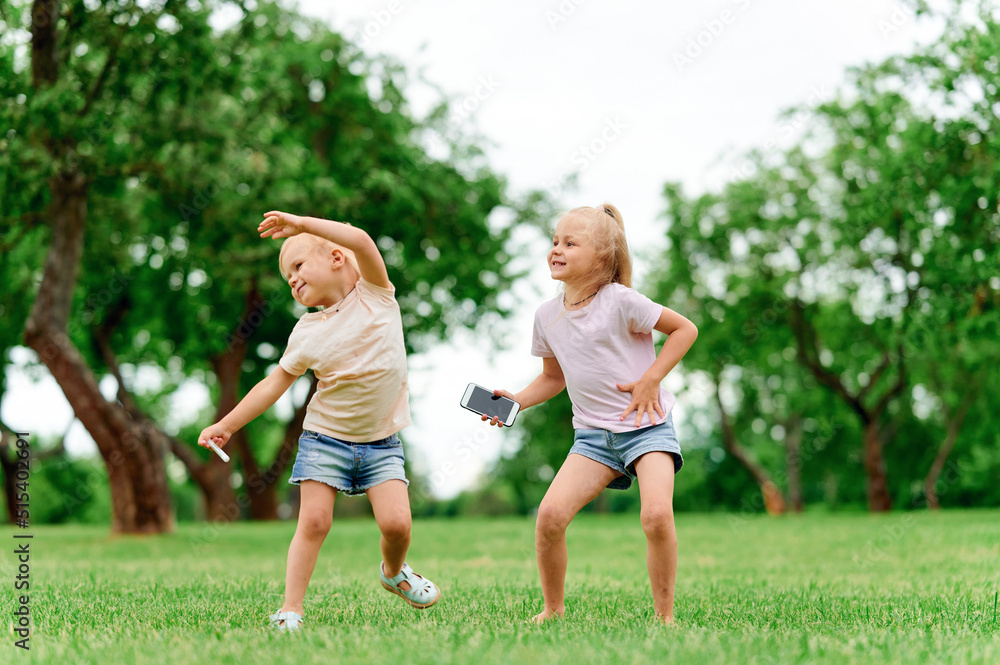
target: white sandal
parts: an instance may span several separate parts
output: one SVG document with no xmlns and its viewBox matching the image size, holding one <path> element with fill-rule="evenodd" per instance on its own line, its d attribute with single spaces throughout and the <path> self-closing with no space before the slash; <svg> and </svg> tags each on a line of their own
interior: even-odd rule
<svg viewBox="0 0 1000 665">
<path fill-rule="evenodd" d="M 433 605 L 441 598 L 441 592 L 431 581 L 414 573 L 411 567 L 404 562 L 400 573 L 389 579 L 384 573 L 382 565 L 380 562 L 379 570 L 382 586 L 387 590 L 399 596 L 416 609 L 424 609 Z M 404 581 L 409 582 L 410 590 L 399 589 L 399 584 Z"/>
<path fill-rule="evenodd" d="M 294 612 L 281 612 L 280 610 L 274 614 L 270 615 L 269 619 L 273 627 L 281 631 L 298 631 L 305 617 Z"/>
</svg>

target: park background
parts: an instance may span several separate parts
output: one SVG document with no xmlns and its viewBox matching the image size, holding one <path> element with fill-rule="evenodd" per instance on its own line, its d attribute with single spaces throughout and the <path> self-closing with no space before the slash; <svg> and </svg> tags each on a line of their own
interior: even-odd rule
<svg viewBox="0 0 1000 665">
<path fill-rule="evenodd" d="M 1000 14 L 994 2 L 714 2 L 301 3 L 197 1 L 1 0 L 0 5 L 0 453 L 7 520 L 0 537 L 31 536 L 30 597 L 4 594 L 4 662 L 70 663 L 467 662 L 907 663 L 994 663 L 1000 661 L 1000 437 L 992 423 L 999 401 Z M 540 607 L 531 515 L 571 443 L 570 410 L 565 395 L 524 414 L 512 429 L 489 429 L 456 404 L 467 381 L 516 389 L 531 379 L 540 364 L 528 354 L 532 312 L 557 291 L 544 269 L 549 232 L 561 209 L 607 200 L 623 209 L 642 292 L 693 319 L 701 336 L 665 384 L 678 396 L 675 418 L 686 456 L 675 499 L 680 552 L 675 630 L 653 623 L 636 489 L 601 495 L 568 529 L 567 619 L 534 629 L 522 623 Z M 389 598 L 375 580 L 378 534 L 364 499 L 337 499 L 337 519 L 312 579 L 302 636 L 268 631 L 265 618 L 281 604 L 285 550 L 295 526 L 296 495 L 286 482 L 311 385 L 308 377 L 229 443 L 230 465 L 192 444 L 201 429 L 228 409 L 275 364 L 300 310 L 276 271 L 278 244 L 256 237 L 261 212 L 274 207 L 352 221 L 376 238 L 398 291 L 409 345 L 414 425 L 405 431 L 415 524 L 410 559 L 446 592 L 439 606 L 420 614 Z M 30 652 L 15 647 L 22 608 L 30 608 Z M 12 585 L 21 565 L 3 545 L 1 584 Z M 18 479 L 22 441 L 31 446 L 30 474 Z"/>
<path fill-rule="evenodd" d="M 693 319 L 700 340 L 666 382 L 679 399 L 675 414 L 687 460 L 676 487 L 676 509 L 753 512 L 1000 505 L 996 475 L 1000 438 L 989 418 L 997 409 L 998 322 L 995 10 L 989 3 L 866 3 L 820 10 L 732 1 L 690 9 L 563 2 L 543 9 L 531 3 L 471 8 L 459 3 L 289 7 L 267 3 L 67 4 L 50 44 L 27 31 L 29 3 L 3 4 L 2 275 L 3 466 L 7 498 L 13 494 L 14 431 L 30 432 L 34 455 L 32 521 L 113 523 L 119 531 L 163 532 L 176 520 L 287 519 L 295 515 L 295 492 L 285 484 L 310 384 L 304 377 L 276 407 L 233 439 L 231 466 L 193 445 L 196 435 L 273 367 L 300 310 L 275 270 L 278 244 L 259 240 L 254 231 L 263 209 L 281 208 L 355 222 L 379 241 L 399 294 L 410 350 L 414 426 L 406 430 L 415 515 L 528 513 L 535 507 L 572 441 L 566 395 L 525 413 L 510 431 L 487 429 L 456 404 L 467 381 L 516 389 L 532 379 L 540 363 L 528 354 L 531 312 L 557 291 L 545 273 L 546 237 L 561 209 L 610 199 L 624 210 L 642 292 Z M 605 493 L 591 510 L 636 510 L 638 493 Z M 765 31 L 778 20 L 798 29 L 774 44 Z M 340 501 L 337 510 L 365 513 L 366 501 Z"/>
</svg>

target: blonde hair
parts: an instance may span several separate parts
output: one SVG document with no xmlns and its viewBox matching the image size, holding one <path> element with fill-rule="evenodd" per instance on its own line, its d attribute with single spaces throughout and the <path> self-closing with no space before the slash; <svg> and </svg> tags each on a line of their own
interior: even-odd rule
<svg viewBox="0 0 1000 665">
<path fill-rule="evenodd" d="M 583 206 L 570 210 L 563 218 L 573 215 L 581 217 L 586 220 L 586 234 L 596 253 L 596 258 L 592 272 L 592 283 L 600 286 L 611 283 L 618 283 L 631 288 L 632 269 L 630 254 L 625 233 L 623 217 L 618 209 L 610 203 L 603 203 L 596 207 Z"/>
<path fill-rule="evenodd" d="M 311 234 L 303 233 L 285 239 L 282 244 L 279 253 L 279 270 L 283 278 L 288 279 L 288 272 L 284 267 L 284 259 L 286 251 L 289 246 L 289 241 L 297 239 L 308 244 L 310 254 L 318 251 L 327 255 L 335 249 L 341 250 L 344 254 L 347 261 L 360 277 L 360 272 L 355 255 L 353 251 L 324 238 Z"/>
</svg>

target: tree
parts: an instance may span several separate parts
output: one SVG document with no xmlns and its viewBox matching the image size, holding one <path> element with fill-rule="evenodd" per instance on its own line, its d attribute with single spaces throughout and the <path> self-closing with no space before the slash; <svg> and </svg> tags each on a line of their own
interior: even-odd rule
<svg viewBox="0 0 1000 665">
<path fill-rule="evenodd" d="M 670 266 L 660 274 L 661 293 L 680 306 L 689 305 L 701 332 L 697 352 L 684 363 L 702 371 L 733 365 L 763 376 L 769 375 L 768 360 L 777 349 L 779 367 L 794 362 L 819 386 L 853 413 L 860 428 L 869 509 L 880 512 L 893 506 L 886 454 L 910 409 L 906 389 L 937 360 L 925 353 L 956 325 L 964 345 L 995 353 L 997 286 L 988 267 L 997 264 L 996 145 L 985 138 L 995 136 L 998 80 L 994 65 L 1000 29 L 994 16 L 983 10 L 971 24 L 956 10 L 943 40 L 917 54 L 853 72 L 848 91 L 810 111 L 811 124 L 799 147 L 754 156 L 756 171 L 714 193 L 689 200 L 675 184 L 666 186 Z M 762 347 L 749 337 L 760 311 L 774 312 L 772 324 L 784 339 L 778 348 Z M 927 91 L 934 95 L 931 105 L 914 101 Z M 969 102 L 968 90 L 983 94 L 982 101 Z M 704 334 L 714 326 L 720 334 Z"/>
<path fill-rule="evenodd" d="M 108 469 L 117 532 L 158 532 L 171 529 L 172 519 L 164 472 L 164 454 L 170 449 L 183 460 L 206 494 L 206 514 L 218 519 L 234 513 L 228 466 L 166 432 L 165 395 L 136 387 L 139 367 L 159 367 L 163 391 L 189 378 L 207 378 L 225 408 L 268 370 L 298 314 L 276 272 L 277 244 L 263 242 L 253 233 L 261 211 L 271 205 L 358 222 L 377 240 L 386 255 L 412 345 L 443 336 L 456 327 L 492 322 L 507 314 L 495 297 L 514 277 L 505 267 L 510 226 L 536 215 L 541 199 L 529 195 L 506 220 L 490 214 L 509 203 L 504 182 L 471 146 L 457 146 L 448 160 L 431 159 L 419 141 L 430 129 L 411 117 L 402 94 L 404 72 L 390 61 L 370 59 L 322 25 L 266 1 L 251 9 L 241 3 L 208 2 L 197 6 L 169 1 L 148 6 L 38 0 L 31 5 L 31 73 L 18 65 L 13 47 L 0 48 L 5 94 L 0 114 L 10 126 L 3 184 L 14 193 L 3 212 L 27 253 L 47 253 L 37 294 L 24 326 L 26 341 L 52 373 L 97 445 Z M 248 488 L 252 515 L 273 516 L 273 487 L 287 464 L 300 416 L 287 425 L 282 443 L 253 445 L 250 441 L 274 421 L 265 419 L 236 444 Z M 215 31 L 210 22 L 216 10 L 228 4 L 242 12 L 235 24 Z M 117 380 L 117 399 L 107 401 L 98 390 L 98 378 L 106 373 Z M 11 7 L 10 25 L 27 25 L 24 5 Z M 15 29 L 7 44 L 28 43 L 27 33 Z M 29 283 L 39 275 L 21 270 L 18 278 Z M 265 451 L 273 461 L 258 462 Z"/>
</svg>

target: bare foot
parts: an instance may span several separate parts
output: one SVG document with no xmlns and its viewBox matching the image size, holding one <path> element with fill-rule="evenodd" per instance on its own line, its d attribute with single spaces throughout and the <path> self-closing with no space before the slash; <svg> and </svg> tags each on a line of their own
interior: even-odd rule
<svg viewBox="0 0 1000 665">
<path fill-rule="evenodd" d="M 556 610 L 544 609 L 542 612 L 536 615 L 529 620 L 529 623 L 536 625 L 540 625 L 549 620 L 562 618 L 564 614 L 564 609 Z"/>
<path fill-rule="evenodd" d="M 675 621 L 672 615 L 664 615 L 658 614 L 654 616 L 654 621 L 667 627 L 675 627 L 676 625 Z"/>
</svg>

